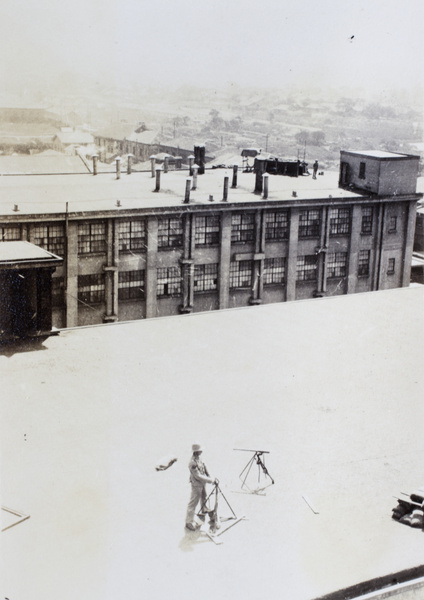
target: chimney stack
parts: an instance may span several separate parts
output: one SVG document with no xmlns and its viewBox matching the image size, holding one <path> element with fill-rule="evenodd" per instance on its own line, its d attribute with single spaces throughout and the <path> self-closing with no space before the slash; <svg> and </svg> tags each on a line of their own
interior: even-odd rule
<svg viewBox="0 0 424 600">
<path fill-rule="evenodd" d="M 195 163 L 199 165 L 199 175 L 200 175 L 204 174 L 205 170 L 205 146 L 203 143 L 202 145 L 198 145 L 194 146 Z"/>
</svg>

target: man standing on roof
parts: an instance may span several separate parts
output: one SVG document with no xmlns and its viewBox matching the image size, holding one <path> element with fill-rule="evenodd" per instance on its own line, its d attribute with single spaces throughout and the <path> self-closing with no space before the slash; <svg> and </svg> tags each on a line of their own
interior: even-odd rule
<svg viewBox="0 0 424 600">
<path fill-rule="evenodd" d="M 316 179 L 317 173 L 319 167 L 318 160 L 316 160 L 313 165 L 313 179 Z"/>
<path fill-rule="evenodd" d="M 192 450 L 193 454 L 188 466 L 190 472 L 191 494 L 187 509 L 186 520 L 186 528 L 193 530 L 197 529 L 194 519 L 197 505 L 201 502 L 201 508 L 203 508 L 206 500 L 206 483 L 215 483 L 218 481 L 210 477 L 206 466 L 200 458 L 203 451 L 201 444 L 192 444 Z"/>
</svg>

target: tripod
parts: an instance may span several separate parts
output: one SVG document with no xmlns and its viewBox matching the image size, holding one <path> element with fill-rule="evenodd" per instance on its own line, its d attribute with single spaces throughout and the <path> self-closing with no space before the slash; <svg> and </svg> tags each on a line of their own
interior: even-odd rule
<svg viewBox="0 0 424 600">
<path fill-rule="evenodd" d="M 253 452 L 253 455 L 250 459 L 247 464 L 241 472 L 239 478 L 242 482 L 241 489 L 245 488 L 251 493 L 259 494 L 269 486 L 274 484 L 274 480 L 269 473 L 266 467 L 265 462 L 265 454 L 269 454 L 269 451 L 257 450 L 237 449 L 233 449 L 237 451 L 242 451 Z M 248 476 L 250 472 L 252 467 L 256 463 L 258 467 L 258 486 L 255 490 L 250 489 L 246 482 Z M 264 486 L 260 487 L 261 472 L 272 481 Z"/>
<path fill-rule="evenodd" d="M 196 515 L 201 518 L 206 514 L 209 514 L 210 524 L 211 527 L 209 531 L 203 531 L 215 544 L 220 544 L 223 542 L 217 538 L 246 517 L 237 517 L 234 511 L 220 488 L 218 480 L 216 480 L 211 491 L 202 504 L 200 510 Z M 217 510 L 218 508 L 218 497 L 222 497 L 231 512 L 232 516 L 219 519 Z M 215 497 L 214 508 L 208 508 L 208 504 L 213 495 Z"/>
</svg>

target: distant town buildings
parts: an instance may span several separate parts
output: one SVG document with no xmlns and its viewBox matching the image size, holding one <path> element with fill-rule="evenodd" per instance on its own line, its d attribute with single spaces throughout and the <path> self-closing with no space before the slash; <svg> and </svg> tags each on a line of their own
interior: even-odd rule
<svg viewBox="0 0 424 600">
<path fill-rule="evenodd" d="M 416 193 L 418 157 L 385 152 L 343 152 L 339 174 L 326 173 L 314 180 L 309 176 L 289 177 L 259 173 L 242 173 L 236 166 L 227 170 L 206 168 L 200 176 L 192 155 L 189 169 L 167 171 L 153 160 L 150 172 L 120 172 L 118 161 L 116 173 L 0 177 L 0 234 L 2 241 L 27 241 L 63 259 L 52 277 L 53 325 L 60 328 L 145 318 L 395 288 L 409 285 L 417 202 L 423 195 Z"/>
</svg>

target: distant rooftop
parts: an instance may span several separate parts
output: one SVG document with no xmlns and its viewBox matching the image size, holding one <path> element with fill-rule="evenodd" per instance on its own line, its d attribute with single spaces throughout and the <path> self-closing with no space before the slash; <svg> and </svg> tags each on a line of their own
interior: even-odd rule
<svg viewBox="0 0 424 600">
<path fill-rule="evenodd" d="M 377 158 L 383 159 L 404 158 L 419 158 L 418 156 L 414 156 L 409 154 L 405 154 L 376 150 L 371 150 L 365 151 L 342 151 L 349 154 L 353 154 L 372 157 Z"/>
<path fill-rule="evenodd" d="M 25 241 L 10 241 L 6 243 L 0 243 L 0 266 L 8 263 L 37 262 L 44 261 L 49 262 L 53 260 L 57 261 L 62 259 L 60 259 L 51 253 L 35 245 Z"/>
</svg>

